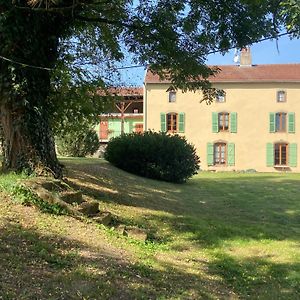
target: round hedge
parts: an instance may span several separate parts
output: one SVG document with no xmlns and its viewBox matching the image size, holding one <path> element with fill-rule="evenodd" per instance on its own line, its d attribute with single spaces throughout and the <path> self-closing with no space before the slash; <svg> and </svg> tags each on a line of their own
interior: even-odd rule
<svg viewBox="0 0 300 300">
<path fill-rule="evenodd" d="M 169 135 L 165 133 L 159 133 L 148 131 L 141 134 L 140 133 L 124 134 L 118 137 L 111 139 L 108 144 L 104 155 L 105 159 L 117 167 L 135 174 L 150 178 L 179 183 L 184 182 L 198 171 L 200 161 L 196 153 L 195 147 L 187 142 L 185 138 L 178 135 Z"/>
</svg>

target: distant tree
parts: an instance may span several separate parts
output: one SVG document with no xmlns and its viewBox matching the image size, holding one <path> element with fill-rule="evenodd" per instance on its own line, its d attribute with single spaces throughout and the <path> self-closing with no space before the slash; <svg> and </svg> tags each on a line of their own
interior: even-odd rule
<svg viewBox="0 0 300 300">
<path fill-rule="evenodd" d="M 121 61 L 128 52 L 134 54 L 134 62 L 148 65 L 162 77 L 169 76 L 174 87 L 190 90 L 203 89 L 205 99 L 211 98 L 213 93 L 207 80 L 208 76 L 217 71 L 207 67 L 205 63 L 208 53 L 217 50 L 224 53 L 232 46 L 243 47 L 262 37 L 275 37 L 283 21 L 293 28 L 299 29 L 298 15 L 293 5 L 298 1 L 252 0 L 161 0 L 152 1 L 111 0 L 0 0 L 0 99 L 1 121 L 5 142 L 4 168 L 16 170 L 28 169 L 41 173 L 50 173 L 58 178 L 63 174 L 56 156 L 50 123 L 54 125 L 53 116 L 68 108 L 67 102 L 63 96 L 60 103 L 49 96 L 52 87 L 55 92 L 55 75 L 63 80 L 69 76 L 68 80 L 75 88 L 81 82 L 99 84 L 103 86 L 109 81 L 101 67 L 104 63 L 107 69 L 114 70 L 117 62 Z M 81 97 L 79 108 L 84 110 L 85 100 Z M 57 109 L 53 110 L 53 102 Z M 63 76 L 57 75 L 61 71 Z"/>
</svg>

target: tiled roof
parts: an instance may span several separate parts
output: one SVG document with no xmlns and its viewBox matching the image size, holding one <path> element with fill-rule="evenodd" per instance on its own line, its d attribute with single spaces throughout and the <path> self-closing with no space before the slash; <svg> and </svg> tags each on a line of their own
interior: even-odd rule
<svg viewBox="0 0 300 300">
<path fill-rule="evenodd" d="M 214 76 L 209 77 L 209 81 L 214 82 L 300 82 L 300 64 L 270 64 L 266 65 L 241 66 L 233 65 L 229 65 L 217 66 L 221 71 Z M 160 80 L 158 75 L 153 74 L 149 69 L 146 74 L 145 81 L 147 83 L 169 83 L 169 80 Z"/>
<path fill-rule="evenodd" d="M 107 90 L 108 91 L 100 90 L 97 92 L 101 95 L 106 95 L 108 94 L 112 96 L 127 97 L 143 97 L 143 88 L 141 87 L 112 87 Z"/>
</svg>

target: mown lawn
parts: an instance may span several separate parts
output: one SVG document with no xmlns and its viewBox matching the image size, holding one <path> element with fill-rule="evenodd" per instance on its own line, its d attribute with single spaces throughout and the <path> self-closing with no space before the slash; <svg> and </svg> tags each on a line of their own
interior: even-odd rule
<svg viewBox="0 0 300 300">
<path fill-rule="evenodd" d="M 85 194 L 98 200 L 102 208 L 113 212 L 120 223 L 139 226 L 149 230 L 150 241 L 144 244 L 119 236 L 115 231 L 77 221 L 69 217 L 44 214 L 31 207 L 25 207 L 10 200 L 2 193 L 3 200 L 0 204 L 0 264 L 4 270 L 0 276 L 0 294 L 5 299 L 31 299 L 35 294 L 37 299 L 227 299 L 300 299 L 300 174 L 289 174 L 201 173 L 185 184 L 180 185 L 140 178 L 117 169 L 107 163 L 97 159 L 62 159 L 66 167 L 66 176 L 70 184 L 79 189 Z M 0 179 L 1 189 L 8 190 L 9 183 L 16 180 L 3 175 Z"/>
</svg>

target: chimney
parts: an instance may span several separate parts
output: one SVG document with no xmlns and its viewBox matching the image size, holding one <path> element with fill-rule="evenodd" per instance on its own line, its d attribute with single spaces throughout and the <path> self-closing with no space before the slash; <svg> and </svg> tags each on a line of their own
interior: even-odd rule
<svg viewBox="0 0 300 300">
<path fill-rule="evenodd" d="M 251 66 L 252 66 L 252 59 L 251 54 L 250 47 L 246 47 L 241 49 L 240 63 L 240 67 Z"/>
</svg>

